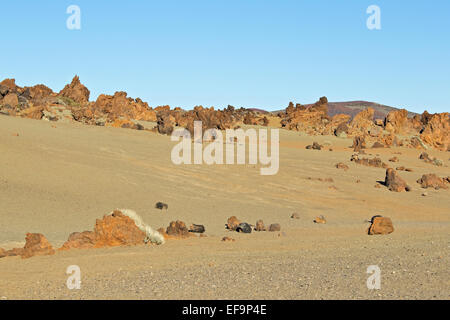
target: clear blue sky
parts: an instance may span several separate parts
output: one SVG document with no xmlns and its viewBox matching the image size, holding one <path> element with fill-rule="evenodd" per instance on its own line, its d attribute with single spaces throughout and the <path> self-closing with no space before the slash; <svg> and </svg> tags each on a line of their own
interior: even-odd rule
<svg viewBox="0 0 450 320">
<path fill-rule="evenodd" d="M 66 0 L 2 1 L 0 15 L 0 78 L 15 78 L 20 86 L 44 83 L 57 92 L 77 74 L 91 92 L 91 101 L 101 93 L 113 94 L 117 90 L 127 91 L 130 97 L 140 97 L 152 106 L 167 104 L 187 108 L 197 105 L 223 107 L 229 104 L 239 107 L 258 107 L 270 110 L 285 108 L 289 102 L 310 103 L 325 95 L 332 101 L 367 100 L 420 112 L 426 108 L 431 112 L 450 112 L 450 1 L 376 0 L 277 0 L 201 0 L 160 1 Z M 369 31 L 366 26 L 366 8 L 373 3 L 381 8 L 381 30 Z M 81 30 L 66 29 L 67 7 L 76 3 L 81 9 Z"/>
</svg>

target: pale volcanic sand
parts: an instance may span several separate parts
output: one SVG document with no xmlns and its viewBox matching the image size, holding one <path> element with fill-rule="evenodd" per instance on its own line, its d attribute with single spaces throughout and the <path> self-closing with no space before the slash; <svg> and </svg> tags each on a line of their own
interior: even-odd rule
<svg viewBox="0 0 450 320">
<path fill-rule="evenodd" d="M 433 150 L 428 153 L 443 160 L 444 167 L 433 166 L 418 159 L 420 151 L 406 148 L 368 149 L 371 158 L 377 154 L 389 165 L 411 167 L 415 172 L 398 172 L 413 188 L 412 192 L 395 193 L 373 186 L 384 179 L 385 170 L 351 163 L 351 140 L 327 136 L 310 137 L 298 132 L 280 130 L 280 169 L 276 176 L 261 176 L 257 165 L 174 165 L 169 158 L 173 144 L 169 137 L 143 131 L 57 123 L 0 116 L 0 248 L 23 247 L 26 232 L 43 233 L 55 247 L 59 247 L 73 231 L 92 230 L 96 220 L 116 208 L 129 208 L 137 211 L 155 229 L 175 220 L 206 225 L 208 238 L 169 241 L 163 246 L 144 246 L 59 252 L 55 255 L 25 259 L 10 257 L 0 259 L 0 296 L 9 299 L 77 299 L 82 298 L 155 299 L 279 299 L 432 298 L 449 299 L 450 190 L 422 190 L 415 181 L 425 173 L 435 173 L 441 176 L 449 175 L 449 154 Z M 267 224 L 280 223 L 283 232 L 238 234 L 223 229 L 227 218 L 232 215 L 253 224 L 260 218 Z M 363 221 L 378 213 L 393 219 L 395 232 L 387 236 L 369 236 L 365 234 L 368 224 Z M 82 290 L 67 290 L 65 269 L 72 264 L 81 266 Z M 382 290 L 368 290 L 366 285 L 368 265 L 379 265 L 382 272 Z M 330 142 L 334 151 L 305 150 L 305 146 L 314 142 Z M 327 225 L 316 225 L 311 221 L 322 213 L 328 220 Z M 161 211 L 154 208 L 156 201 L 168 202 L 169 210 Z M 339 161 L 351 167 L 348 171 L 334 168 Z M 223 235 L 235 238 L 235 243 L 220 242 Z M 289 219 L 292 212 L 299 212 L 301 220 Z M 319 182 L 317 178 L 332 178 L 334 182 Z M 401 160 L 397 163 L 387 162 L 394 155 Z"/>
</svg>

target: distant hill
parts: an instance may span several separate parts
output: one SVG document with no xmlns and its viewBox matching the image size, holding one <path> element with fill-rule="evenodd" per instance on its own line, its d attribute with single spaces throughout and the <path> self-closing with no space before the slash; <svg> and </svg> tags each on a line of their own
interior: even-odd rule
<svg viewBox="0 0 450 320">
<path fill-rule="evenodd" d="M 347 114 L 353 117 L 358 113 L 365 109 L 369 107 L 373 108 L 375 110 L 374 119 L 384 119 L 389 112 L 393 110 L 399 110 L 396 108 L 376 103 L 372 102 L 362 101 L 350 101 L 348 102 L 329 102 L 328 105 L 329 110 L 328 115 L 332 116 L 336 114 Z M 417 113 L 408 112 L 408 117 L 412 117 Z"/>
<path fill-rule="evenodd" d="M 363 110 L 367 109 L 369 106 L 375 110 L 374 119 L 384 119 L 389 112 L 393 110 L 398 110 L 398 108 L 388 106 L 372 102 L 364 101 L 350 101 L 346 102 L 328 102 L 328 112 L 329 116 L 333 116 L 337 114 L 349 114 L 352 118 L 357 114 Z M 417 114 L 409 111 L 408 111 L 408 116 L 412 117 Z M 259 109 L 254 109 L 262 113 L 264 111 Z M 281 111 L 274 111 L 273 114 L 276 114 Z M 307 104 L 306 107 L 312 106 L 312 104 Z"/>
</svg>

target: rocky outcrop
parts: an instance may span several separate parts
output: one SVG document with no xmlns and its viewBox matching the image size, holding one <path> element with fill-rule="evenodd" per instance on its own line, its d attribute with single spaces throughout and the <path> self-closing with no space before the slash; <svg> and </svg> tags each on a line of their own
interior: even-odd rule
<svg viewBox="0 0 450 320">
<path fill-rule="evenodd" d="M 107 122 L 113 122 L 118 119 L 125 120 L 133 120 L 156 121 L 156 112 L 149 108 L 147 103 L 138 98 L 134 99 L 127 97 L 127 92 L 117 92 L 112 96 L 103 94 L 98 97 L 95 103 L 91 103 L 86 107 L 74 110 L 74 117 L 77 121 L 81 121 L 90 124 L 96 124 L 99 119 L 103 119 Z"/>
<path fill-rule="evenodd" d="M 356 115 L 350 123 L 348 133 L 353 136 L 363 136 L 367 134 L 368 134 L 370 129 L 375 129 L 376 126 L 374 122 L 374 109 L 372 108 L 367 108 Z"/>
<path fill-rule="evenodd" d="M 110 215 L 105 216 L 101 219 L 97 219 L 95 224 L 94 231 L 76 232 L 71 234 L 68 239 L 61 248 L 63 250 L 78 248 L 82 249 L 91 248 L 112 247 L 119 246 L 144 244 L 146 240 L 147 236 L 145 232 L 138 228 L 134 220 L 124 214 L 120 210 L 116 210 Z"/>
<path fill-rule="evenodd" d="M 408 111 L 404 109 L 400 109 L 402 110 L 394 110 L 388 113 L 388 114 L 385 119 L 384 124 L 385 130 L 386 130 L 391 133 L 396 134 L 404 134 L 406 130 L 407 132 L 408 122 Z"/>
<path fill-rule="evenodd" d="M 422 120 L 424 124 L 424 128 L 421 133 L 420 136 L 423 142 L 440 150 L 445 151 L 449 151 L 450 145 L 450 113 L 444 113 L 431 115 L 423 113 Z"/>
<path fill-rule="evenodd" d="M 290 103 L 285 112 L 280 114 L 281 119 L 281 126 L 290 130 L 303 131 L 312 135 L 322 134 L 326 125 L 331 121 L 327 114 L 328 108 L 328 102 L 326 97 L 322 97 L 318 102 L 308 108 L 298 104 L 294 107 L 293 103 Z M 327 128 L 330 131 L 334 128 Z M 335 125 L 338 126 L 339 122 Z"/>
<path fill-rule="evenodd" d="M 82 84 L 81 83 L 78 76 L 76 75 L 73 79 L 71 83 L 66 85 L 59 93 L 60 96 L 68 98 L 79 104 L 85 104 L 89 102 L 90 91 Z"/>
<path fill-rule="evenodd" d="M 21 255 L 22 258 L 29 258 L 33 256 L 46 255 L 52 255 L 56 253 L 52 246 L 48 241 L 42 234 L 36 233 L 26 233 L 26 242 Z"/>
<path fill-rule="evenodd" d="M 170 116 L 169 113 L 164 112 L 162 113 L 158 113 L 157 118 L 157 129 L 160 134 L 165 134 L 169 135 L 173 132 L 174 128 L 173 117 Z"/>
<path fill-rule="evenodd" d="M 16 256 L 20 256 L 24 259 L 29 258 L 34 256 L 51 255 L 55 254 L 55 251 L 52 246 L 49 242 L 44 235 L 37 233 L 26 233 L 26 242 L 23 248 L 16 248 L 9 250 L 5 250 L 0 247 L 0 258 L 7 257 Z"/>
</svg>

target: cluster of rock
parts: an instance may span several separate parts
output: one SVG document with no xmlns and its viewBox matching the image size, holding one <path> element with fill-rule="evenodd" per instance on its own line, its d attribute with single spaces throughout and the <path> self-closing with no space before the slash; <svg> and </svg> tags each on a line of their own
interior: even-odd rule
<svg viewBox="0 0 450 320">
<path fill-rule="evenodd" d="M 190 132 L 192 137 L 194 130 L 194 121 L 201 121 L 203 132 L 208 129 L 214 129 L 223 130 L 240 128 L 239 124 L 252 125 L 258 125 L 267 126 L 269 122 L 266 116 L 254 111 L 242 108 L 236 110 L 233 106 L 229 106 L 223 110 L 215 110 L 214 107 L 209 108 L 205 108 L 202 106 L 196 106 L 193 110 L 185 111 L 179 108 L 176 108 L 172 110 L 167 105 L 163 110 L 158 110 L 157 119 L 157 129 L 160 134 L 171 134 L 176 127 L 186 128 Z"/>
<path fill-rule="evenodd" d="M 26 242 L 23 248 L 16 248 L 9 250 L 5 250 L 0 247 L 0 258 L 11 256 L 20 256 L 23 258 L 29 258 L 33 256 L 44 255 L 52 255 L 56 253 L 52 246 L 46 238 L 42 234 L 36 233 L 26 233 Z"/>
<path fill-rule="evenodd" d="M 416 115 L 412 118 L 408 118 L 408 112 L 404 109 L 391 111 L 384 119 L 374 119 L 375 109 L 368 108 L 360 112 L 352 120 L 350 115 L 338 114 L 332 117 L 328 116 L 328 102 L 326 96 L 322 98 L 309 108 L 299 104 L 294 105 L 292 101 L 286 109 L 278 114 L 281 119 L 281 126 L 290 130 L 302 131 L 312 135 L 334 135 L 342 138 L 353 137 L 355 152 L 366 148 L 366 144 L 376 148 L 395 146 L 406 146 L 425 149 L 429 147 L 433 147 L 445 151 L 450 151 L 450 113 L 430 114 L 426 111 L 421 115 Z"/>
<path fill-rule="evenodd" d="M 236 109 L 232 106 L 219 110 L 197 106 L 193 110 L 187 111 L 177 108 L 172 109 L 168 106 L 161 106 L 154 109 L 141 99 L 128 97 L 126 92 L 117 92 L 113 95 L 100 95 L 96 101 L 89 101 L 90 92 L 80 81 L 79 77 L 75 76 L 70 84 L 66 85 L 60 92 L 56 93 L 46 86 L 41 84 L 31 87 L 18 87 L 13 79 L 6 79 L 0 82 L 0 114 L 52 121 L 78 121 L 86 124 L 137 129 L 145 129 L 136 121 L 146 121 L 157 122 L 156 130 L 162 134 L 171 134 L 175 127 L 187 128 L 193 134 L 194 121 L 202 121 L 203 129 L 217 129 L 221 130 L 235 128 L 241 125 L 257 125 L 268 126 L 271 114 L 243 108 Z M 412 118 L 408 118 L 408 113 L 405 109 L 392 111 L 383 119 L 374 119 L 375 110 L 371 108 L 362 111 L 352 118 L 346 114 L 337 114 L 331 117 L 328 114 L 328 101 L 326 97 L 322 97 L 314 104 L 307 107 L 300 104 L 289 103 L 288 107 L 277 115 L 281 127 L 291 130 L 303 131 L 311 135 L 335 135 L 339 137 L 359 137 L 356 141 L 355 150 L 365 148 L 365 143 L 374 147 L 407 146 L 424 149 L 431 147 L 446 151 L 450 149 L 450 120 L 449 113 L 431 114 L 425 111 L 422 115 L 416 115 Z"/>
<path fill-rule="evenodd" d="M 75 76 L 70 84 L 66 85 L 59 93 L 55 93 L 49 88 L 41 84 L 31 87 L 20 87 L 16 85 L 14 79 L 6 79 L 0 83 L 0 113 L 9 115 L 35 119 L 41 119 L 51 121 L 78 121 L 87 124 L 102 125 L 140 129 L 134 121 L 139 120 L 152 121 L 156 121 L 156 113 L 144 102 L 138 98 L 136 99 L 129 98 L 125 92 L 116 92 L 113 96 L 101 94 L 94 103 L 89 101 L 90 92 L 80 81 L 78 76 Z"/>
<path fill-rule="evenodd" d="M 123 246 L 132 246 L 149 244 L 148 235 L 143 229 L 140 221 L 134 219 L 121 210 L 114 210 L 110 215 L 106 215 L 101 219 L 97 219 L 93 231 L 75 232 L 69 235 L 68 240 L 57 250 L 85 249 Z M 28 258 L 39 255 L 53 255 L 56 251 L 49 242 L 42 234 L 34 233 L 27 233 L 26 238 L 26 245 L 22 248 L 16 248 L 9 250 L 0 249 L 0 258 L 10 256 L 20 256 L 23 258 Z M 166 229 L 161 228 L 160 233 L 166 239 L 181 239 L 194 236 L 190 231 L 198 232 L 198 229 L 194 230 L 188 230 L 184 222 L 180 221 L 175 221 L 170 223 Z M 204 233 L 204 226 L 201 232 Z"/>
<path fill-rule="evenodd" d="M 258 220 L 255 225 L 251 225 L 245 222 L 241 222 L 236 216 L 231 216 L 230 219 L 229 217 L 225 226 L 227 230 L 245 233 L 251 233 L 252 231 L 253 230 L 258 232 L 267 231 L 272 232 L 281 231 L 281 226 L 277 223 L 271 224 L 267 228 L 262 220 Z"/>
</svg>

